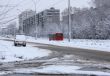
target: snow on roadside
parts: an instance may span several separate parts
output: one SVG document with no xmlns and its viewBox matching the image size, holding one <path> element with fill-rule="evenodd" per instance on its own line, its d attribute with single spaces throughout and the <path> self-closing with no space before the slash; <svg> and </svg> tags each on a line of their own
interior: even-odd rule
<svg viewBox="0 0 110 76">
<path fill-rule="evenodd" d="M 89 49 L 103 51 L 110 52 L 110 40 L 94 40 L 90 39 L 92 40 L 88 39 L 72 39 L 71 42 L 67 42 L 69 41 L 66 39 L 63 41 L 49 41 L 48 38 L 38 38 L 36 41 L 34 38 L 30 37 L 26 40 L 30 42 L 35 42 L 39 43 L 48 44 L 61 46 L 72 47 L 78 48 Z"/>
<path fill-rule="evenodd" d="M 14 73 L 9 71 L 4 72 L 6 71 L 2 71 L 1 70 L 0 75 L 4 75 L 11 74 Z"/>
<path fill-rule="evenodd" d="M 36 72 L 43 73 L 52 73 L 50 74 L 54 73 L 52 74 L 56 73 L 55 74 L 65 73 L 69 73 L 74 70 L 80 69 L 80 67 L 76 66 L 62 65 L 48 65 L 50 66 L 46 66 L 37 68 L 25 68 L 19 69 L 15 69 L 15 72 L 20 73 L 32 73 Z"/>
<path fill-rule="evenodd" d="M 0 40 L 0 62 L 7 62 L 16 61 L 25 60 L 32 59 L 36 57 L 40 58 L 41 57 L 48 56 L 51 52 L 52 51 L 37 48 L 29 46 L 25 47 L 17 47 L 13 46 L 13 42 L 3 41 Z"/>
<path fill-rule="evenodd" d="M 110 76 L 110 73 L 98 71 L 87 71 L 79 70 L 82 68 L 78 66 L 66 65 L 47 65 L 49 66 L 45 66 L 42 68 L 43 67 L 37 68 L 29 68 L 15 69 L 15 71 L 13 72 L 18 73 L 41 73 L 54 74 L 80 74 L 93 75 L 106 76 L 104 75 L 109 76 Z"/>
</svg>

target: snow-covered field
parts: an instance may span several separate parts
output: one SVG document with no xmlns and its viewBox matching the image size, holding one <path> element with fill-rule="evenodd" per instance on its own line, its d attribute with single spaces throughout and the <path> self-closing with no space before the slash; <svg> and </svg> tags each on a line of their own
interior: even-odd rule
<svg viewBox="0 0 110 76">
<path fill-rule="evenodd" d="M 103 51 L 110 52 L 110 40 L 96 40 L 82 39 L 72 39 L 71 42 L 67 42 L 69 41 L 66 39 L 63 41 L 49 41 L 48 38 L 38 38 L 36 41 L 35 38 L 30 37 L 29 36 L 27 41 L 32 42 L 36 42 L 46 44 L 56 45 L 60 46 L 73 47 L 78 48 L 89 49 Z"/>
<path fill-rule="evenodd" d="M 52 51 L 37 48 L 31 46 L 23 47 L 19 47 L 21 46 L 15 47 L 13 44 L 13 42 L 4 41 L 0 40 L 0 62 L 5 62 L 16 61 L 25 60 L 32 59 L 36 57 L 40 58 L 41 57 L 48 56 L 51 52 Z"/>
</svg>

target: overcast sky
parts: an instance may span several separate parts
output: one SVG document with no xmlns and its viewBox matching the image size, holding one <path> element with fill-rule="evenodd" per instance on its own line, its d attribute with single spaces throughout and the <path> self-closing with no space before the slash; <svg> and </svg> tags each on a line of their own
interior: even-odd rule
<svg viewBox="0 0 110 76">
<path fill-rule="evenodd" d="M 17 17 L 18 13 L 19 14 L 23 11 L 29 9 L 35 10 L 35 5 L 33 1 L 35 1 L 37 6 L 37 10 L 36 8 L 37 12 L 43 11 L 41 10 L 47 9 L 51 7 L 54 7 L 61 10 L 61 11 L 65 8 L 67 8 L 67 1 L 69 0 L 0 0 L 0 23 L 10 19 L 14 19 L 12 18 Z M 90 4 L 91 0 L 71 0 L 71 6 L 76 7 L 84 8 L 85 7 L 91 7 L 91 2 Z M 9 7 L 5 8 L 7 7 L 2 7 L 3 5 L 8 6 L 6 5 L 13 6 L 17 6 L 15 7 Z M 7 10 L 11 10 L 6 14 L 3 13 L 7 11 L 9 11 Z M 1 19 L 2 17 L 2 21 Z M 6 19 L 3 19 L 4 18 Z"/>
</svg>

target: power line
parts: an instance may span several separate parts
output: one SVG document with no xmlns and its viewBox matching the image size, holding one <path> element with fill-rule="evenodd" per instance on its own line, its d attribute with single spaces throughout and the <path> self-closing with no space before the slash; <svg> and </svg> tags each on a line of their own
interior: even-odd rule
<svg viewBox="0 0 110 76">
<path fill-rule="evenodd" d="M 38 5 L 38 3 L 40 3 L 41 0 L 39 0 L 36 2 L 34 0 L 32 0 L 34 2 L 34 5 L 35 5 L 35 10 L 37 9 L 37 5 Z M 39 2 L 37 3 L 37 2 Z M 36 3 L 37 3 L 37 4 Z"/>
<path fill-rule="evenodd" d="M 49 6 L 47 6 L 47 8 L 58 5 L 60 3 L 65 1 L 63 0 L 59 0 L 59 1 Z"/>
<path fill-rule="evenodd" d="M 15 7 L 15 5 L 0 5 L 0 8 L 7 7 Z"/>
<path fill-rule="evenodd" d="M 52 5 L 47 6 L 46 8 L 49 8 L 53 6 L 57 5 L 62 2 L 64 2 L 64 0 L 61 0 L 57 1 L 57 2 L 52 4 Z M 39 7 L 38 5 L 36 9 L 40 8 Z M 41 0 L 39 0 L 39 1 L 40 1 Z"/>
<path fill-rule="evenodd" d="M 14 8 L 9 9 L 5 12 L 4 12 L 1 14 L 0 15 L 5 15 L 6 17 L 6 14 L 15 8 L 19 6 L 19 4 L 23 2 L 25 0 L 21 0 L 20 2 L 15 5 L 17 6 L 12 7 Z M 18 18 L 16 17 L 14 18 L 9 20 L 5 22 L 0 23 L 1 24 L 6 24 Z M 10 0 L 9 0 L 6 6 L 9 6 L 8 5 Z M 7 7 L 5 7 L 4 11 L 5 10 L 6 10 Z M 4 19 L 5 19 L 5 18 L 4 17 Z M 2 20 L 2 19 L 1 18 L 1 20 Z"/>
<path fill-rule="evenodd" d="M 38 0 L 38 1 L 35 0 L 32 0 L 33 2 L 38 4 L 41 0 Z M 38 2 L 38 3 L 37 2 Z"/>
<path fill-rule="evenodd" d="M 64 2 L 64 0 L 61 0 L 52 5 L 53 6 L 57 5 L 62 2 Z"/>
<path fill-rule="evenodd" d="M 41 0 L 36 1 L 39 3 L 36 4 L 40 3 Z"/>
<path fill-rule="evenodd" d="M 4 22 L 1 22 L 0 24 L 6 24 L 18 18 L 16 17 L 14 18 Z"/>
<path fill-rule="evenodd" d="M 7 7 L 11 1 L 11 0 L 7 2 L 6 6 L 3 11 L 4 11 L 8 8 Z M 3 18 L 5 18 L 7 14 L 4 14 Z"/>
<path fill-rule="evenodd" d="M 12 10 L 20 5 L 20 3 L 21 3 L 25 0 L 21 0 L 18 4 L 17 2 L 17 5 L 10 9 L 9 9 L 5 12 L 1 14 L 0 15 L 5 15 Z M 0 23 L 1 24 L 6 24 L 18 18 L 16 17 L 14 18 L 9 20 L 5 22 Z"/>
<path fill-rule="evenodd" d="M 22 0 L 18 3 L 17 4 L 17 5 L 10 9 L 5 12 L 4 12 L 1 14 L 0 15 L 6 14 L 12 10 L 17 7 L 24 1 L 26 0 Z"/>
<path fill-rule="evenodd" d="M 2 20 L 13 17 L 17 17 L 15 16 L 10 16 L 8 17 L 0 18 L 0 20 Z"/>
<path fill-rule="evenodd" d="M 7 4 L 6 4 L 4 9 L 3 12 L 3 14 L 9 4 L 11 2 L 8 0 Z M 1 6 L 3 6 L 2 4 Z"/>
</svg>

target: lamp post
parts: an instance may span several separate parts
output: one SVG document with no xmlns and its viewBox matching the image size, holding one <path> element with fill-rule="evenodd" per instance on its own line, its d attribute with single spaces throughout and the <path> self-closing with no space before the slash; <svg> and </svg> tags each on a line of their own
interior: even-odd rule
<svg viewBox="0 0 110 76">
<path fill-rule="evenodd" d="M 24 28 L 23 28 L 23 24 L 21 26 L 19 21 L 19 24 L 21 28 L 20 34 L 23 34 L 23 30 Z M 17 9 L 21 13 L 22 11 L 20 9 Z M 19 13 L 18 14 L 19 15 Z M 19 20 L 20 21 L 20 20 Z M 22 22 L 21 22 L 22 23 Z"/>
<path fill-rule="evenodd" d="M 68 40 L 70 43 L 71 39 L 71 11 L 70 4 L 70 0 L 68 0 Z"/>
<path fill-rule="evenodd" d="M 36 1 L 32 0 L 34 4 L 35 10 L 35 23 L 36 29 L 35 33 L 36 33 L 35 39 L 39 38 L 38 37 L 37 33 L 38 35 L 38 29 L 36 21 L 36 15 L 37 11 L 36 13 L 36 7 L 37 1 L 35 0 Z"/>
</svg>

